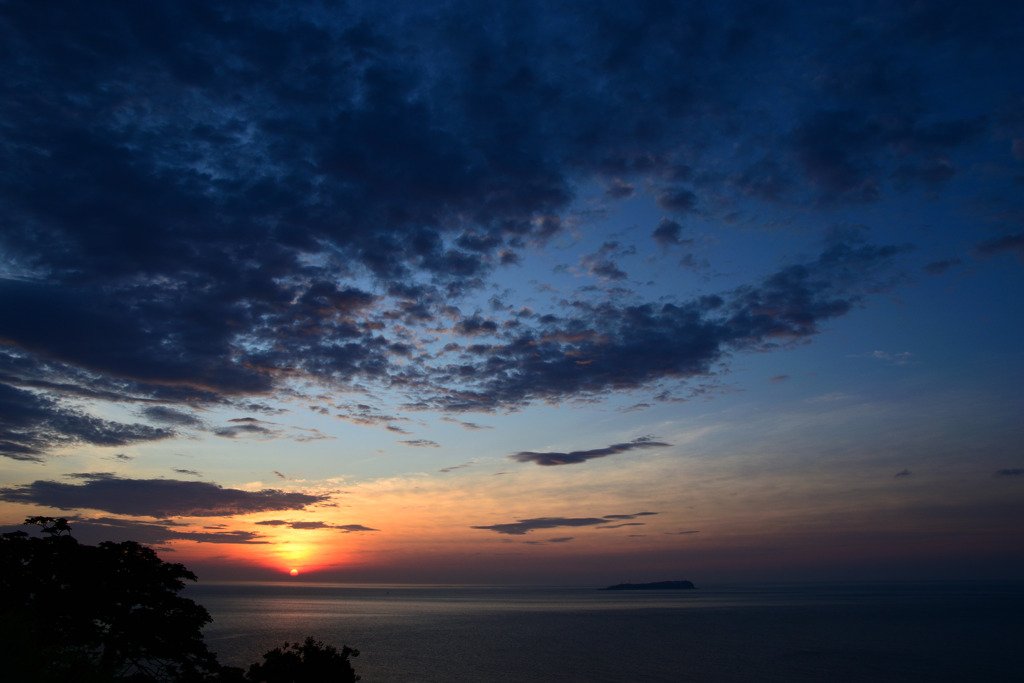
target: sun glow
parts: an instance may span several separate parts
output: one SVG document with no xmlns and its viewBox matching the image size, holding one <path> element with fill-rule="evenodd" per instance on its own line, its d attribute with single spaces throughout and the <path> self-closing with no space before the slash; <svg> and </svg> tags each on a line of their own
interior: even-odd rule
<svg viewBox="0 0 1024 683">
<path fill-rule="evenodd" d="M 324 538 L 325 533 L 316 531 L 302 531 L 304 538 L 297 541 L 290 539 L 266 544 L 261 549 L 265 554 L 260 564 L 292 577 L 311 572 L 316 572 L 339 561 L 339 551 L 336 546 L 331 544 L 336 539 Z"/>
</svg>

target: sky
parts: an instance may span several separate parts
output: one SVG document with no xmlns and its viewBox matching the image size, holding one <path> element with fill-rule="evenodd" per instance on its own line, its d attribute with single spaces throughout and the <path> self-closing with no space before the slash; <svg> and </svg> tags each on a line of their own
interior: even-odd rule
<svg viewBox="0 0 1024 683">
<path fill-rule="evenodd" d="M 1024 568 L 1024 75 L 1020 60 L 1021 2 L 930 0 L 870 2 L 222 2 L 0 3 L 0 525 L 6 532 L 31 515 L 65 516 L 81 542 L 136 539 L 209 580 L 595 584 L 686 579 L 696 582 L 876 579 L 1022 579 Z"/>
</svg>

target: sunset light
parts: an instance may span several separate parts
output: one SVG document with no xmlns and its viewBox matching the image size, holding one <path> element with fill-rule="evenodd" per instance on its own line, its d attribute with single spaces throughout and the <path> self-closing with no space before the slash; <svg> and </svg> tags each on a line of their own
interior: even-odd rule
<svg viewBox="0 0 1024 683">
<path fill-rule="evenodd" d="M 0 644 L 24 656 L 6 680 L 186 680 L 545 681 L 1018 681 L 1024 588 L 1024 0 L 372 0 L 0 2 L 0 576 Z M 132 596 L 136 575 L 165 563 L 183 579 L 162 581 L 204 609 L 160 605 L 197 621 L 193 635 Z M 192 647 L 181 662 L 136 662 L 135 654 L 174 655 L 159 632 L 133 645 L 90 611 L 162 629 Z M 343 676 L 289 670 L 334 660 Z"/>
<path fill-rule="evenodd" d="M 401 582 L 599 585 L 628 576 L 725 580 L 1018 577 L 1024 570 L 1024 444 L 1024 222 L 1024 119 L 1018 37 L 1020 3 L 895 2 L 394 3 L 214 3 L 199 13 L 159 0 L 143 3 L 0 3 L 7 78 L 0 134 L 0 425 L 0 524 L 9 532 L 30 515 L 65 514 L 83 541 L 136 540 L 186 565 L 204 581 Z"/>
</svg>

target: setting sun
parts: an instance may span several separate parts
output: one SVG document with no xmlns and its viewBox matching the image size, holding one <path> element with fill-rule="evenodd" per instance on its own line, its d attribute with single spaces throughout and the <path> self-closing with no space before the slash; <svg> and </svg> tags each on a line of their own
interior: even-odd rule
<svg viewBox="0 0 1024 683">
<path fill-rule="evenodd" d="M 294 568 L 289 571 L 291 576 L 297 576 L 299 573 L 300 572 L 296 569 Z"/>
</svg>

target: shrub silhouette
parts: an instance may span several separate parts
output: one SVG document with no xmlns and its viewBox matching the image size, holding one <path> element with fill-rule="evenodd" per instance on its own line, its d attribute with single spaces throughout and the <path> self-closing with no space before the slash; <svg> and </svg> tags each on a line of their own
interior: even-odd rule
<svg viewBox="0 0 1024 683">
<path fill-rule="evenodd" d="M 253 664 L 244 678 L 241 669 L 221 666 L 203 642 L 202 628 L 212 620 L 205 608 L 179 594 L 186 580 L 195 581 L 197 577 L 182 565 L 162 561 L 153 550 L 134 542 L 103 542 L 96 546 L 82 545 L 70 535 L 70 526 L 64 518 L 30 517 L 25 523 L 41 526 L 42 537 L 31 537 L 22 530 L 0 535 L 0 661 L 5 679 L 22 683 L 148 683 L 161 681 L 187 683 L 255 681 L 300 683 L 306 681 L 357 681 L 347 657 L 359 654 L 346 646 L 341 652 L 309 637 L 304 643 L 277 648 L 264 655 L 264 664 Z"/>
<path fill-rule="evenodd" d="M 248 680 L 257 683 L 353 683 L 361 678 L 355 674 L 348 658 L 358 656 L 359 652 L 346 646 L 339 652 L 335 647 L 324 644 L 308 636 L 303 643 L 284 643 L 283 648 L 276 648 L 263 655 L 264 663 L 252 663 L 246 676 Z"/>
</svg>

